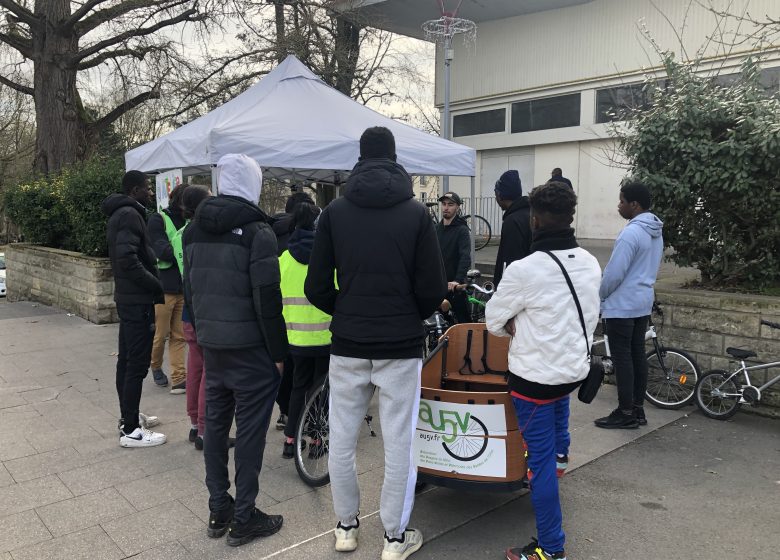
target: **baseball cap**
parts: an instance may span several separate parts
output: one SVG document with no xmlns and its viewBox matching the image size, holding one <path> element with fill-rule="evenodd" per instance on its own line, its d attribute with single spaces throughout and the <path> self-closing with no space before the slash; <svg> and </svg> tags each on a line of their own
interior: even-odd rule
<svg viewBox="0 0 780 560">
<path fill-rule="evenodd" d="M 449 193 L 446 193 L 437 200 L 441 202 L 447 199 L 451 200 L 451 201 L 460 206 L 462 203 L 462 201 L 460 197 L 457 193 L 451 192 L 447 192 Z"/>
</svg>

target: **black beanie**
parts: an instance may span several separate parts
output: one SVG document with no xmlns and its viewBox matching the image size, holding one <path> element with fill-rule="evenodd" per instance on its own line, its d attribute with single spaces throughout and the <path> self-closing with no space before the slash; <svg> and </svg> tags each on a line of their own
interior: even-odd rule
<svg viewBox="0 0 780 560">
<path fill-rule="evenodd" d="M 392 132 L 385 127 L 372 127 L 365 130 L 360 139 L 360 155 L 361 159 L 387 158 L 392 159 L 396 154 L 395 141 Z"/>
<path fill-rule="evenodd" d="M 515 200 L 522 196 L 522 190 L 521 181 L 517 170 L 509 170 L 503 173 L 495 185 L 495 192 L 500 195 L 502 199 L 509 200 Z"/>
</svg>

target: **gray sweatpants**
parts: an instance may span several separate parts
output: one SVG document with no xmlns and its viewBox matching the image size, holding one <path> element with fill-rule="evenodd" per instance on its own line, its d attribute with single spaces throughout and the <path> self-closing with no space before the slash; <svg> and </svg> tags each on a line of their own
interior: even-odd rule
<svg viewBox="0 0 780 560">
<path fill-rule="evenodd" d="M 400 537 L 407 528 L 414 502 L 414 492 L 417 475 L 412 443 L 417 423 L 420 394 L 421 359 L 370 360 L 332 355 L 330 360 L 329 455 L 329 470 L 335 513 L 343 525 L 352 524 L 359 512 L 360 498 L 356 467 L 356 449 L 358 437 L 375 386 L 378 390 L 380 422 L 383 436 L 385 459 L 384 477 L 380 506 L 380 515 L 387 535 L 392 538 Z"/>
</svg>

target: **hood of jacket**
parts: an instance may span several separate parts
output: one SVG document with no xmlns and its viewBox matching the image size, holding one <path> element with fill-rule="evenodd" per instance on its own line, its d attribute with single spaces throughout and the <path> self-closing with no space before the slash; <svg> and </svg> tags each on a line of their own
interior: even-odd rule
<svg viewBox="0 0 780 560">
<path fill-rule="evenodd" d="M 358 206 L 365 208 L 388 208 L 414 197 L 411 178 L 402 166 L 389 159 L 367 159 L 357 163 L 347 181 L 344 193 L 344 197 Z"/>
<path fill-rule="evenodd" d="M 225 195 L 219 195 L 207 199 L 198 206 L 194 219 L 204 231 L 219 234 L 227 232 L 252 222 L 268 222 L 268 216 L 255 205 L 240 197 Z"/>
<path fill-rule="evenodd" d="M 645 212 L 640 214 L 631 220 L 628 225 L 631 226 L 640 227 L 648 233 L 652 238 L 656 238 L 662 235 L 663 222 L 651 212 Z"/>
<path fill-rule="evenodd" d="M 146 219 L 146 208 L 133 198 L 127 195 L 118 193 L 114 193 L 104 199 L 101 204 L 101 209 L 104 214 L 110 217 L 115 211 L 122 207 L 127 206 L 134 208 Z"/>
<path fill-rule="evenodd" d="M 257 205 L 261 193 L 262 179 L 262 172 L 256 161 L 244 154 L 226 154 L 220 158 L 217 164 L 217 175 L 218 193 L 243 198 Z"/>
<path fill-rule="evenodd" d="M 272 216 L 272 228 L 277 237 L 291 233 L 293 226 L 293 215 L 288 213 L 282 213 Z"/>
<path fill-rule="evenodd" d="M 445 225 L 442 220 L 440 223 L 444 229 L 454 228 L 453 229 L 460 227 L 469 227 L 467 222 L 461 215 L 457 215 L 449 225 Z"/>
<path fill-rule="evenodd" d="M 508 209 L 504 212 L 503 219 L 505 219 L 510 215 L 522 209 L 530 208 L 530 204 L 527 196 L 521 196 L 512 203 Z"/>
<path fill-rule="evenodd" d="M 293 258 L 301 264 L 308 265 L 309 263 L 314 243 L 315 232 L 301 229 L 295 229 L 291 235 L 288 242 L 288 250 Z"/>
</svg>

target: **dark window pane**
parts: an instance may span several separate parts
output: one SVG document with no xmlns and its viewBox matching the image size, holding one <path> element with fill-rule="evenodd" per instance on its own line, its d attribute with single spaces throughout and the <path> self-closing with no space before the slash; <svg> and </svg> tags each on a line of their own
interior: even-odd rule
<svg viewBox="0 0 780 560">
<path fill-rule="evenodd" d="M 580 125 L 580 93 L 520 102 L 512 103 L 512 117 L 511 132 L 514 133 L 576 126 Z"/>
<path fill-rule="evenodd" d="M 602 123 L 624 119 L 626 111 L 634 109 L 642 109 L 649 108 L 652 101 L 650 92 L 646 91 L 646 86 L 643 84 L 632 84 L 597 90 L 596 95 L 596 123 Z"/>
<path fill-rule="evenodd" d="M 498 132 L 505 132 L 505 109 L 497 109 L 453 116 L 453 136 L 456 137 Z"/>
</svg>

